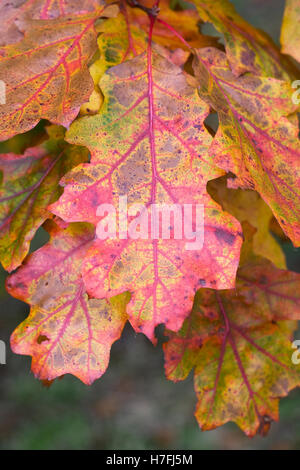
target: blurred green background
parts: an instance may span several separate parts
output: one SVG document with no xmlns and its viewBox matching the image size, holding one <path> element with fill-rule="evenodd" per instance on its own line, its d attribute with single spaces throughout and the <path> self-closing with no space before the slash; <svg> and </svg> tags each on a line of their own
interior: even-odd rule
<svg viewBox="0 0 300 470">
<path fill-rule="evenodd" d="M 128 325 L 121 340 L 112 347 L 110 367 L 105 375 L 89 388 L 70 375 L 58 380 L 49 388 L 44 387 L 30 372 L 30 358 L 18 356 L 7 350 L 7 365 L 0 365 L 0 449 L 281 449 L 300 449 L 300 391 L 296 390 L 281 401 L 280 410 L 281 419 L 279 423 L 274 423 L 268 436 L 249 439 L 232 423 L 211 432 L 201 432 L 193 415 L 196 400 L 193 390 L 192 375 L 183 383 L 173 384 L 164 377 L 162 350 L 160 344 L 155 349 L 143 335 L 137 335 Z M 280 27 L 284 5 L 284 0 L 234 0 L 237 10 L 250 22 L 268 32 L 278 42 Z M 5 273 L 0 271 L 0 337 L 8 346 L 10 333 L 28 315 L 28 306 L 6 295 L 4 287 Z M 300 271 L 300 253 L 288 243 L 284 247 L 290 269 Z M 32 245 L 32 249 L 39 247 L 45 240 L 44 231 L 40 229 Z M 1 146 L 0 151 L 5 151 L 5 145 Z"/>
</svg>

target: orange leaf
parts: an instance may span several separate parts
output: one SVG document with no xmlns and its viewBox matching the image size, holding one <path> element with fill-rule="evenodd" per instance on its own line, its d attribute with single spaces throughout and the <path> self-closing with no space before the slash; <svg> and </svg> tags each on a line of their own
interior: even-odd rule
<svg viewBox="0 0 300 470">
<path fill-rule="evenodd" d="M 24 26 L 20 21 L 25 18 L 46 20 L 50 20 L 67 15 L 74 15 L 92 12 L 99 3 L 95 0 L 72 0 L 72 2 L 65 0 L 11 0 L 8 2 L 1 2 L 0 9 L 0 17 L 5 19 L 5 21 L 1 21 L 0 28 L 0 46 L 15 43 L 23 38 Z"/>
<path fill-rule="evenodd" d="M 93 89 L 93 83 L 89 73 L 87 65 L 96 49 L 96 33 L 94 29 L 94 21 L 104 13 L 105 5 L 102 0 L 90 13 L 82 12 L 72 16 L 68 15 L 49 20 L 45 19 L 37 20 L 24 18 L 20 20 L 19 27 L 25 31 L 24 38 L 17 43 L 3 47 L 0 52 L 0 75 L 6 86 L 6 104 L 0 105 L 0 140 L 5 140 L 18 133 L 24 132 L 32 128 L 43 118 L 66 127 L 74 120 L 82 103 L 88 99 Z"/>
</svg>

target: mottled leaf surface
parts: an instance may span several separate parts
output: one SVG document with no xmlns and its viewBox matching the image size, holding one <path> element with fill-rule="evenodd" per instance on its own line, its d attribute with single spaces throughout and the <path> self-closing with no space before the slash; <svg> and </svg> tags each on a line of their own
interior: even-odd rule
<svg viewBox="0 0 300 470">
<path fill-rule="evenodd" d="M 11 338 L 11 347 L 16 354 L 32 355 L 32 370 L 36 377 L 42 380 L 50 381 L 65 374 L 73 374 L 85 383 L 90 384 L 104 373 L 108 365 L 111 346 L 120 336 L 127 318 L 125 308 L 128 297 L 127 293 L 109 301 L 88 298 L 80 272 L 85 252 L 94 237 L 94 229 L 91 225 L 78 223 L 67 226 L 59 221 L 47 221 L 46 227 L 51 237 L 50 242 L 29 256 L 24 265 L 7 279 L 7 287 L 11 295 L 30 304 L 31 308 L 28 318 L 16 329 Z"/>
<path fill-rule="evenodd" d="M 192 2 L 196 7 L 202 20 L 213 24 L 217 30 L 223 34 L 225 39 L 227 57 L 234 74 L 238 76 L 246 72 L 252 72 L 253 74 L 284 79 L 288 79 L 288 74 L 283 65 L 284 59 L 281 55 L 279 50 L 272 40 L 267 34 L 251 25 L 238 14 L 229 0 L 193 0 Z"/>
<path fill-rule="evenodd" d="M 296 108 L 292 101 L 293 90 L 289 83 L 276 79 L 253 76 L 249 74 L 238 78 L 234 76 L 230 70 L 225 54 L 217 49 L 207 48 L 200 51 L 194 61 L 194 69 L 199 82 L 201 95 L 218 113 L 220 124 L 210 150 L 215 162 L 222 168 L 233 173 L 237 177 L 229 182 L 232 188 L 255 189 L 269 206 L 284 231 L 297 247 L 300 242 L 300 169 L 299 165 L 300 151 L 298 132 L 298 122 L 288 117 Z"/>
<path fill-rule="evenodd" d="M 96 71 L 98 71 L 98 82 L 106 70 L 110 67 L 117 65 L 142 53 L 147 49 L 149 26 L 149 19 L 147 14 L 143 11 L 137 8 L 130 8 L 127 3 L 121 0 L 120 7 L 120 12 L 117 17 L 106 20 L 99 23 L 96 28 L 100 35 L 98 39 L 98 45 L 100 53 L 100 58 L 92 65 L 91 70 L 92 75 L 96 75 Z M 186 10 L 178 12 L 172 11 L 169 6 L 169 2 L 165 0 L 160 3 L 160 11 L 157 19 L 154 24 L 152 38 L 155 43 L 164 46 L 170 50 L 175 52 L 174 59 L 178 64 L 182 59 L 184 63 L 188 56 L 188 53 L 181 50 L 182 48 L 187 49 L 185 45 L 181 40 L 165 27 L 163 21 L 169 21 L 189 44 L 190 46 L 199 48 L 204 47 L 213 46 L 217 47 L 218 43 L 216 38 L 201 34 L 197 25 L 199 18 L 195 10 Z M 148 2 L 150 7 L 153 4 Z"/>
<path fill-rule="evenodd" d="M 24 37 L 17 43 L 2 47 L 0 51 L 0 75 L 6 86 L 6 104 L 0 105 L 0 140 L 5 140 L 18 133 L 24 132 L 34 127 L 42 118 L 47 119 L 53 123 L 67 126 L 74 120 L 82 103 L 88 99 L 93 89 L 93 83 L 87 67 L 88 62 L 96 50 L 96 33 L 94 29 L 94 21 L 102 15 L 106 5 L 102 1 L 89 13 L 84 11 L 79 14 L 72 16 L 67 15 L 49 20 L 44 19 L 39 20 L 23 18 L 20 22 L 20 27 L 25 30 Z"/>
<path fill-rule="evenodd" d="M 0 256 L 3 266 L 14 273 L 7 278 L 7 290 L 15 297 L 31 305 L 29 316 L 16 328 L 10 340 L 14 353 L 32 356 L 32 373 L 48 387 L 57 377 L 72 374 L 88 385 L 105 373 L 113 343 L 120 338 L 126 321 L 156 344 L 155 327 L 164 323 L 169 339 L 164 345 L 167 377 L 174 381 L 183 380 L 194 368 L 197 402 L 196 417 L 202 429 L 212 429 L 229 421 L 236 422 L 247 435 L 265 434 L 278 415 L 279 399 L 300 384 L 299 367 L 291 360 L 297 353 L 291 343 L 300 315 L 300 275 L 286 270 L 283 252 L 269 231 L 300 246 L 300 219 L 299 126 L 291 82 L 300 77 L 297 66 L 299 35 L 299 1 L 287 0 L 281 38 L 283 55 L 269 37 L 243 20 L 228 0 L 195 0 L 191 2 L 162 0 L 14 0 L 0 2 L 0 77 L 0 163 Z M 49 232 L 50 241 L 27 257 L 34 233 L 41 225 Z M 212 38 L 201 34 L 203 22 L 209 22 L 221 33 Z M 165 213 L 154 222 L 153 205 Z M 196 207 L 199 226 L 195 225 Z M 127 221 L 120 215 L 123 208 Z"/>
<path fill-rule="evenodd" d="M 64 140 L 64 133 L 63 128 L 56 126 L 48 127 L 49 139 L 40 145 L 26 150 L 23 155 L 10 154 L 0 154 L 0 169 L 2 176 L 0 186 L 0 257 L 3 267 L 9 271 L 16 269 L 21 263 L 29 251 L 30 243 L 37 229 L 51 215 L 47 209 L 48 205 L 56 200 L 61 194 L 59 183 L 62 176 L 73 167 L 82 162 L 87 161 L 89 152 L 83 148 L 67 144 Z"/>
<path fill-rule="evenodd" d="M 100 3 L 95 0 L 35 0 L 11 0 L 1 2 L 0 9 L 0 17 L 5 20 L 0 23 L 0 46 L 15 43 L 22 39 L 24 31 L 24 24 L 20 23 L 23 18 L 31 19 L 38 19 L 49 20 L 67 15 L 74 15 L 91 12 Z"/>
<path fill-rule="evenodd" d="M 286 319 L 300 319 L 300 274 L 276 269 L 271 263 L 259 257 L 251 257 L 238 269 L 236 289 L 224 291 L 201 289 L 197 292 L 191 316 L 187 319 L 179 333 L 168 332 L 169 340 L 165 346 L 165 366 L 167 377 L 173 381 L 184 380 L 194 367 L 194 384 L 198 400 L 195 415 L 203 431 L 213 429 L 229 421 L 234 421 L 250 437 L 258 432 L 264 434 L 268 431 L 271 422 L 279 418 L 279 398 L 287 395 L 290 390 L 300 384 L 299 366 L 293 364 L 291 359 L 293 351 L 289 335 L 290 326 Z"/>
<path fill-rule="evenodd" d="M 122 63 L 143 53 L 147 48 L 147 37 L 149 26 L 149 22 L 148 15 L 142 10 L 135 8 L 130 8 L 126 1 L 120 1 L 120 12 L 117 16 L 97 22 L 96 29 L 99 34 L 97 42 L 100 57 L 91 64 L 89 70 L 94 82 L 94 90 L 90 97 L 88 102 L 83 104 L 81 108 L 81 115 L 96 114 L 100 109 L 103 102 L 103 96 L 99 86 L 99 82 L 107 69 Z M 184 64 L 189 56 L 189 52 L 182 50 L 182 42 L 162 25 L 156 23 L 153 32 L 153 37 L 157 43 L 164 45 L 168 44 L 172 49 L 164 49 L 164 53 L 171 61 L 180 66 Z M 185 22 L 181 22 L 181 28 L 184 27 L 184 32 L 188 32 L 188 35 L 195 47 L 203 47 L 217 44 L 216 39 L 201 35 L 197 26 L 197 16 L 183 13 Z M 160 4 L 160 16 L 166 17 L 170 16 L 178 21 L 178 15 L 169 8 L 167 0 Z"/>
<path fill-rule="evenodd" d="M 100 298 L 118 294 L 128 289 L 133 294 L 127 309 L 133 327 L 153 339 L 155 325 L 165 322 L 171 329 L 178 329 L 191 308 L 195 291 L 200 284 L 218 288 L 233 287 L 241 242 L 240 224 L 223 211 L 206 193 L 206 182 L 222 174 L 206 153 L 212 138 L 202 124 L 210 109 L 197 95 L 197 89 L 189 84 L 181 70 L 149 47 L 148 52 L 109 70 L 100 82 L 105 98 L 100 115 L 83 117 L 72 125 L 67 136 L 69 142 L 87 146 L 91 153 L 91 163 L 78 166 L 63 179 L 64 193 L 58 202 L 51 206 L 52 211 L 67 221 L 85 221 L 97 224 L 101 218 L 96 216 L 97 207 L 104 202 L 118 207 L 120 195 L 127 195 L 129 210 L 131 205 L 139 203 L 147 207 L 151 204 L 203 204 L 205 208 L 204 244 L 202 250 L 185 250 L 186 239 L 174 240 L 151 239 L 148 229 L 149 239 L 117 239 L 97 240 L 90 249 L 83 267 L 83 276 L 89 293 L 93 296 Z"/>
</svg>

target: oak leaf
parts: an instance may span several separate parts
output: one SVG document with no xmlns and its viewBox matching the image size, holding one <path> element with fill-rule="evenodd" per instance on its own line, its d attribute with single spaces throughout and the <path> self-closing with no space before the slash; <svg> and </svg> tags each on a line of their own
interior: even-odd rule
<svg viewBox="0 0 300 470">
<path fill-rule="evenodd" d="M 246 72 L 251 72 L 256 75 L 276 78 L 281 79 L 288 79 L 289 75 L 285 68 L 290 68 L 290 64 L 285 63 L 285 59 L 280 53 L 279 49 L 269 36 L 264 32 L 254 27 L 245 20 L 236 12 L 235 7 L 231 4 L 229 0 L 192 0 L 202 20 L 213 24 L 217 30 L 223 34 L 226 42 L 226 51 L 229 63 L 234 74 L 238 76 Z"/>
<path fill-rule="evenodd" d="M 4 268 L 9 271 L 16 269 L 22 262 L 29 250 L 30 243 L 37 230 L 47 218 L 52 216 L 46 207 L 58 198 L 62 192 L 58 182 L 65 173 L 78 164 L 88 160 L 88 151 L 82 147 L 68 145 L 64 140 L 64 131 L 62 127 L 51 125 L 48 129 L 48 139 L 38 146 L 26 149 L 23 155 L 17 155 L 12 153 L 0 155 L 0 171 L 2 175 L 0 183 L 0 259 Z"/>
<path fill-rule="evenodd" d="M 165 355 L 165 368 L 167 377 L 174 381 L 184 380 L 191 370 L 195 368 L 194 385 L 198 400 L 195 415 L 203 431 L 213 429 L 229 421 L 234 421 L 250 437 L 258 432 L 264 434 L 268 431 L 271 422 L 279 419 L 279 398 L 287 395 L 289 391 L 300 384 L 300 374 L 297 366 L 292 363 L 291 331 L 297 329 L 297 324 L 288 320 L 300 319 L 300 275 L 276 268 L 268 261 L 260 257 L 253 256 L 244 261 L 237 274 L 236 289 L 220 291 L 201 289 L 197 292 L 191 316 L 187 319 L 179 333 L 167 332 L 170 340 L 164 345 Z"/>
<path fill-rule="evenodd" d="M 220 46 L 218 42 L 218 38 L 202 34 L 200 28 L 200 18 L 195 8 L 185 9 L 178 11 L 171 9 L 169 0 L 160 0 L 159 5 L 159 14 L 154 24 L 153 31 L 153 41 L 157 44 L 167 47 L 169 49 L 174 50 L 179 48 L 189 50 L 183 42 L 166 27 L 165 23 L 171 24 L 174 29 L 183 37 L 190 47 L 197 48 L 212 46 L 216 47 Z M 149 21 L 147 16 L 141 9 L 133 8 L 129 10 L 128 18 L 130 25 L 134 25 L 145 32 L 147 38 L 149 29 Z M 152 7 L 154 2 L 150 1 L 143 2 L 145 6 Z"/>
<path fill-rule="evenodd" d="M 0 46 L 15 43 L 23 38 L 24 26 L 20 21 L 25 18 L 32 19 L 49 20 L 67 15 L 75 15 L 93 11 L 98 4 L 97 0 L 72 0 L 72 2 L 65 0 L 11 0 L 8 2 L 2 2 L 0 6 L 0 17 L 6 19 L 0 23 Z"/>
<path fill-rule="evenodd" d="M 73 374 L 85 383 L 90 384 L 104 373 L 108 365 L 111 345 L 119 338 L 127 319 L 125 311 L 128 293 L 110 300 L 90 299 L 86 293 L 80 272 L 83 257 L 87 248 L 94 238 L 94 229 L 91 225 L 82 223 L 66 225 L 58 220 L 46 222 L 45 227 L 50 233 L 50 242 L 29 256 L 23 266 L 15 273 L 8 277 L 6 285 L 11 295 L 30 304 L 31 308 L 28 318 L 16 329 L 11 338 L 11 346 L 14 353 L 32 356 L 32 370 L 36 377 L 44 381 L 50 381 L 65 374 Z"/>
<path fill-rule="evenodd" d="M 131 59 L 144 52 L 147 48 L 149 28 L 149 19 L 147 14 L 143 11 L 137 8 L 130 8 L 125 1 L 120 1 L 120 12 L 118 16 L 104 21 L 99 21 L 96 26 L 96 29 L 100 34 L 98 38 L 98 46 L 100 58 L 91 65 L 90 71 L 97 86 L 102 76 L 108 68 L 122 63 L 126 60 Z M 169 21 L 176 27 L 184 39 L 189 42 L 190 47 L 195 47 L 199 48 L 204 47 L 213 46 L 217 47 L 219 41 L 214 37 L 206 36 L 200 33 L 198 26 L 199 19 L 195 11 L 186 10 L 179 12 L 172 11 L 167 0 L 160 1 L 160 11 L 159 16 L 154 24 L 152 38 L 155 43 L 168 48 L 168 50 L 174 51 L 174 60 L 177 65 L 183 64 L 186 60 L 190 52 L 181 50 L 187 48 L 184 43 L 164 26 L 164 21 Z"/>
<path fill-rule="evenodd" d="M 153 204 L 196 204 L 204 206 L 204 226 L 205 238 L 202 250 L 185 250 L 185 238 L 168 240 L 156 239 L 118 239 L 96 240 L 90 249 L 83 266 L 83 275 L 87 290 L 93 297 L 102 298 L 130 290 L 132 297 L 127 309 L 130 321 L 135 329 L 143 332 L 153 340 L 155 326 L 165 322 L 171 329 L 178 329 L 191 308 L 195 291 L 200 284 L 220 288 L 233 287 L 241 243 L 240 224 L 222 210 L 206 193 L 206 182 L 223 174 L 206 153 L 212 139 L 202 123 L 210 111 L 208 107 L 198 96 L 196 87 L 189 84 L 182 70 L 170 62 L 149 46 L 148 52 L 118 66 L 110 68 L 102 78 L 100 85 L 105 97 L 104 103 L 98 115 L 84 117 L 75 121 L 66 135 L 69 142 L 87 146 L 91 153 L 91 162 L 77 167 L 63 179 L 64 193 L 58 202 L 51 206 L 51 211 L 67 221 L 86 221 L 97 225 L 100 219 L 96 214 L 98 206 L 104 202 L 118 207 L 120 195 L 126 195 L 128 199 L 128 212 L 133 204 L 143 204 L 147 209 Z"/>
<path fill-rule="evenodd" d="M 73 16 L 66 15 L 49 20 L 43 19 L 20 19 L 19 27 L 24 30 L 24 37 L 19 42 L 2 47 L 0 51 L 0 75 L 6 86 L 6 102 L 0 106 L 0 140 L 4 140 L 33 128 L 42 118 L 47 119 L 55 124 L 61 124 L 67 127 L 77 115 L 82 103 L 88 99 L 93 89 L 93 83 L 88 70 L 88 63 L 96 49 L 96 33 L 94 27 L 95 20 L 106 12 L 103 0 L 99 2 L 93 2 L 94 7 L 92 12 L 82 11 Z"/>
<path fill-rule="evenodd" d="M 292 100 L 293 90 L 289 83 L 271 78 L 259 77 L 248 74 L 236 78 L 230 70 L 225 53 L 216 49 L 206 48 L 200 50 L 194 61 L 194 70 L 199 82 L 201 96 L 218 114 L 220 124 L 210 150 L 215 162 L 223 169 L 236 175 L 229 182 L 232 188 L 255 189 L 269 206 L 283 230 L 297 247 L 300 242 L 300 168 L 298 162 L 300 155 L 298 132 L 298 122 L 288 117 L 297 109 Z"/>
</svg>

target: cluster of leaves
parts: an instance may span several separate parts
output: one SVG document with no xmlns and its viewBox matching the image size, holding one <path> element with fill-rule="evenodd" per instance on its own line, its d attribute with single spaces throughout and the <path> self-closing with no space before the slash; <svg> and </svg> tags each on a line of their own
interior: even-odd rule
<svg viewBox="0 0 300 470">
<path fill-rule="evenodd" d="M 291 362 L 291 340 L 300 318 L 300 275 L 287 271 L 283 254 L 269 227 L 273 226 L 280 237 L 288 237 L 296 247 L 300 245 L 299 149 L 297 108 L 292 99 L 292 81 L 298 77 L 300 0 L 287 0 L 279 50 L 269 37 L 243 20 L 227 0 L 157 1 L 120 0 L 106 3 L 102 0 L 12 0 L 1 4 L 0 76 L 6 85 L 6 104 L 0 106 L 0 133 L 6 153 L 0 155 L 1 186 L 0 201 L 1 232 L 0 251 L 2 266 L 11 273 L 7 280 L 8 293 L 32 306 L 28 317 L 12 334 L 11 345 L 14 352 L 32 356 L 32 371 L 41 380 L 50 381 L 69 372 L 89 385 L 107 369 L 111 345 L 119 338 L 127 321 L 155 344 L 155 326 L 165 324 L 167 340 L 164 344 L 166 376 L 173 381 L 183 380 L 194 367 L 197 398 L 196 417 L 202 429 L 211 429 L 232 420 L 249 436 L 267 431 L 272 421 L 278 419 L 278 399 L 300 384 L 300 370 Z M 117 205 L 119 195 L 128 195 L 128 204 L 175 203 L 199 203 L 204 205 L 204 245 L 200 251 L 185 251 L 183 240 L 99 239 L 95 236 L 97 206 L 103 202 Z M 31 241 L 41 224 L 50 234 L 50 241 L 28 256 Z M 201 28 L 208 21 L 220 32 L 220 38 L 203 35 Z M 215 131 L 206 123 L 210 113 L 217 113 L 219 124 Z M 43 118 L 48 124 L 35 127 Z"/>
</svg>

